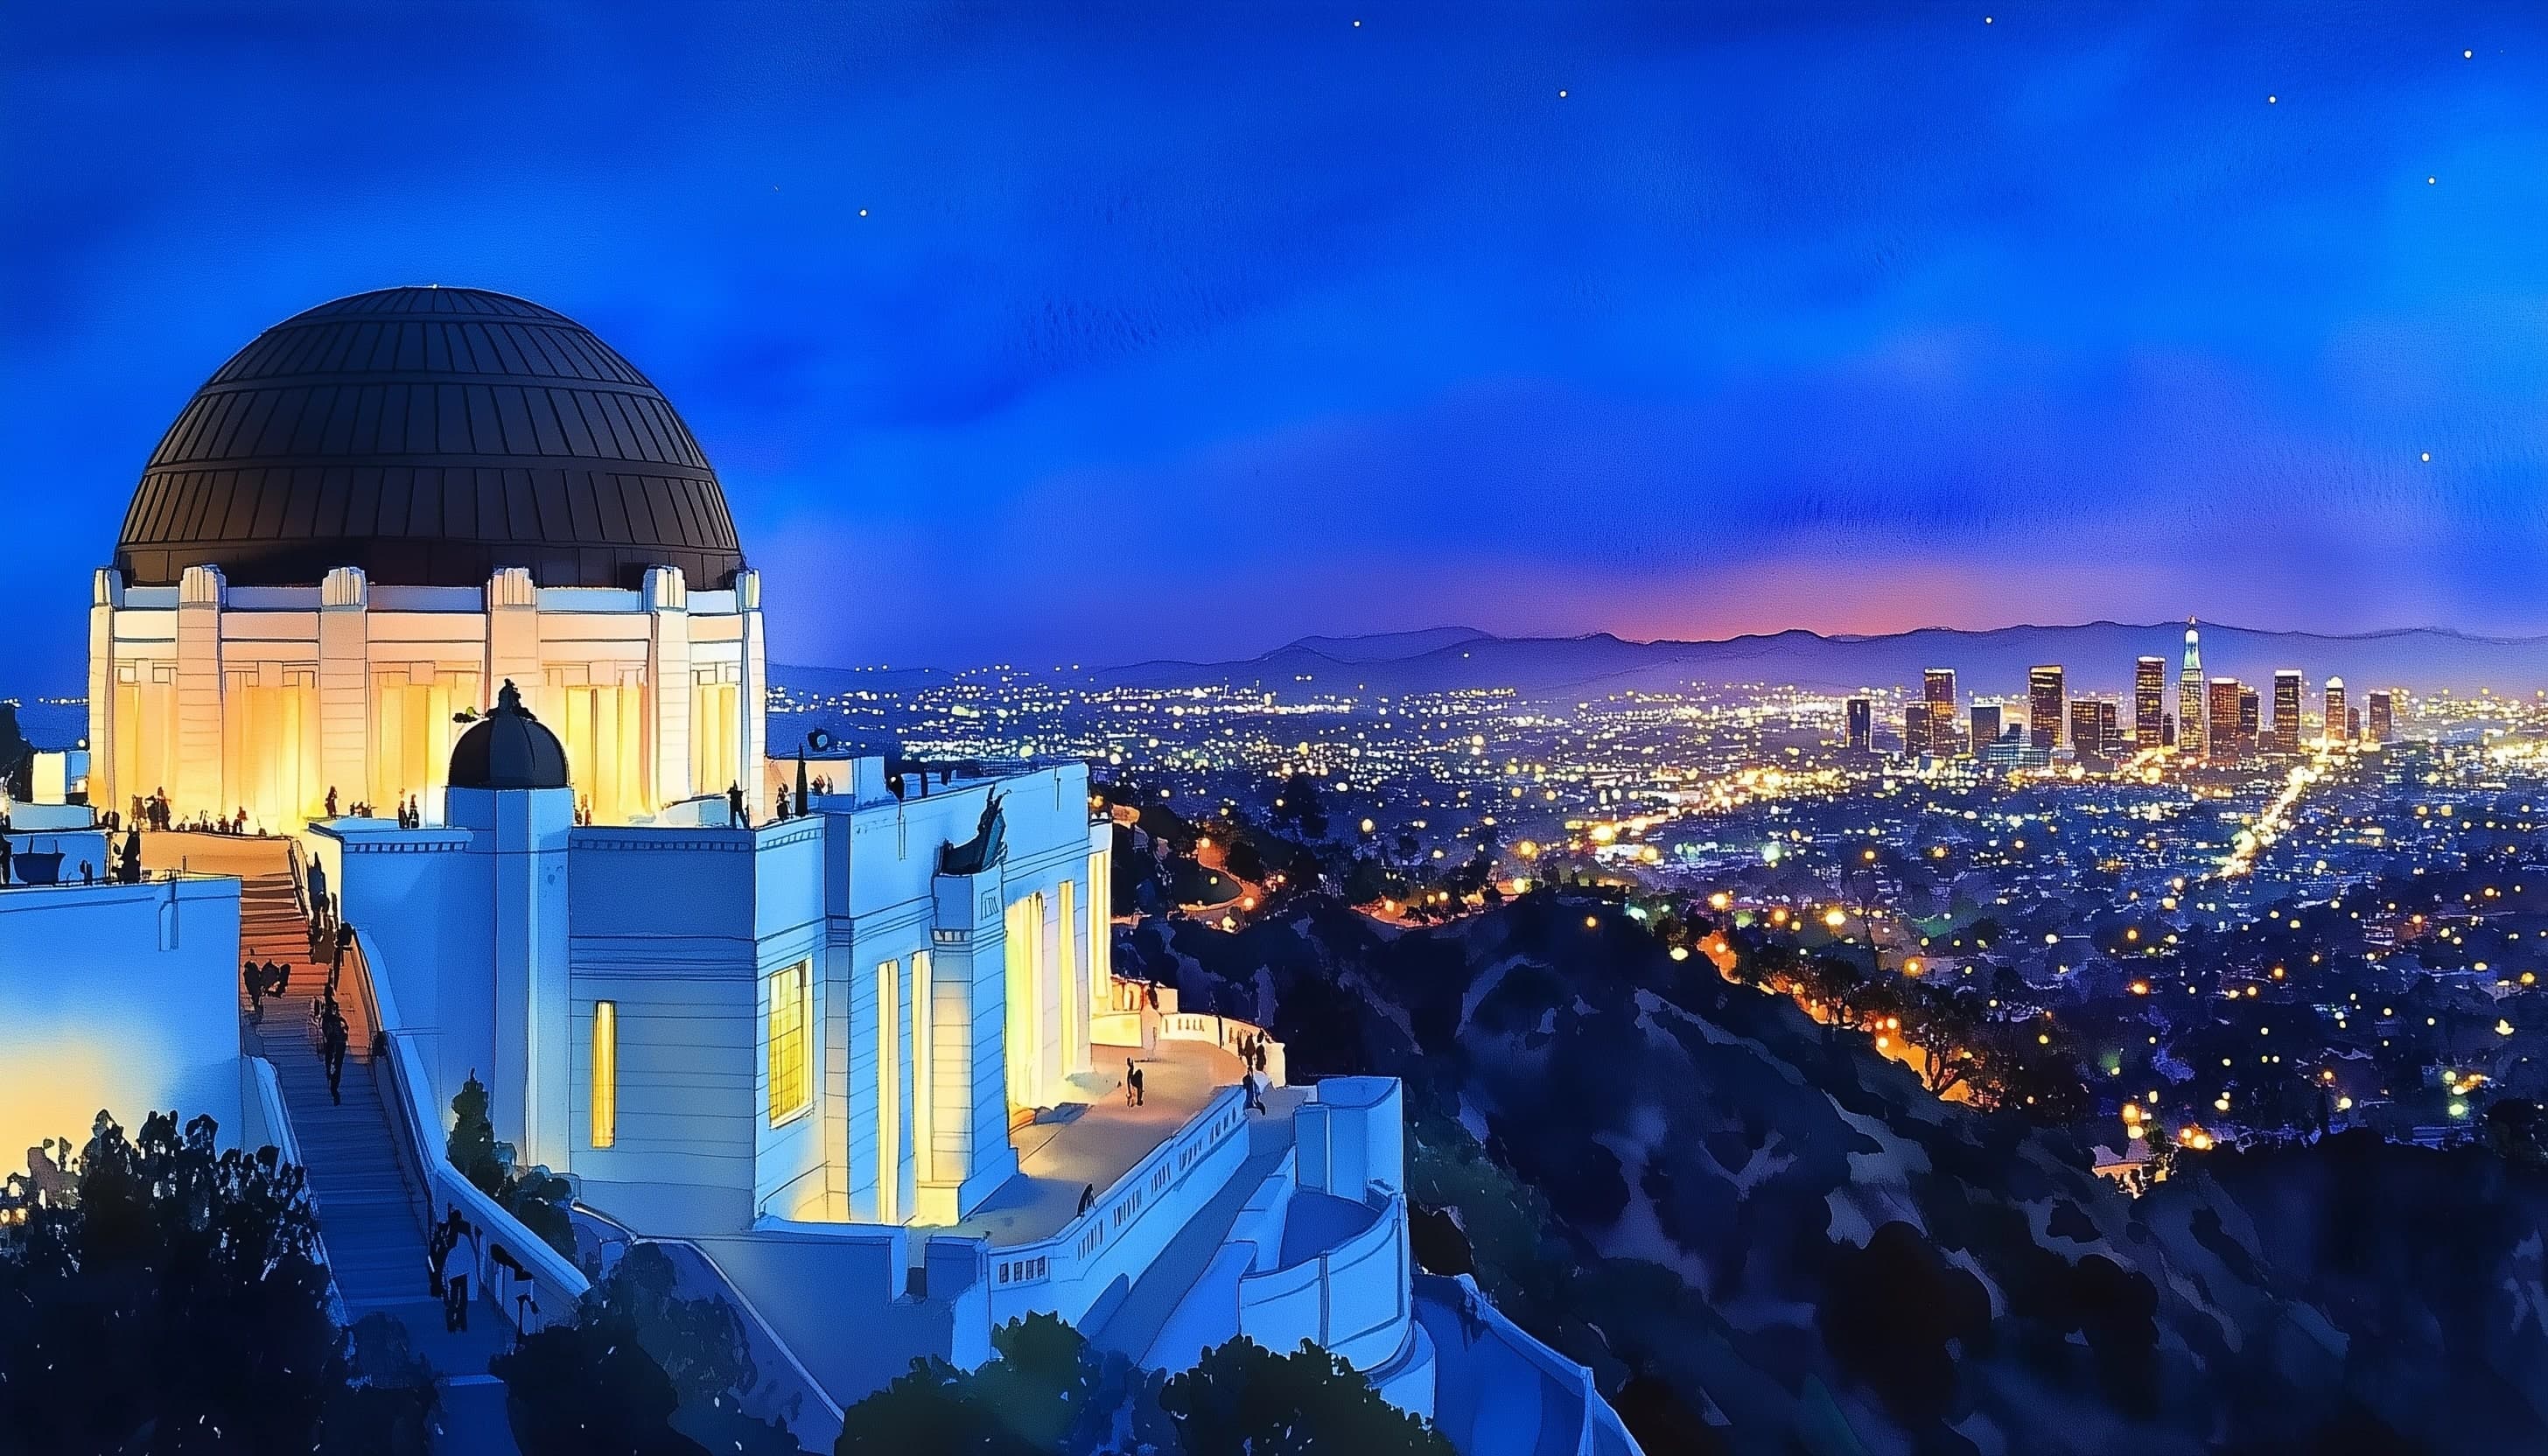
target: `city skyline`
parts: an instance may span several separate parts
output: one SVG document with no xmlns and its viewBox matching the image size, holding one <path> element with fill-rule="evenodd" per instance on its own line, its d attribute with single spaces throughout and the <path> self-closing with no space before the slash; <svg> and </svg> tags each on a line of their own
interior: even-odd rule
<svg viewBox="0 0 2548 1456">
<path fill-rule="evenodd" d="M 862 0 L 113 0 L 15 10 L 0 63 L 11 629 L 0 652 L 0 1448 L 828 1455 L 986 1448 L 1048 1456 L 1198 1456 L 1277 1446 L 1377 1456 L 2548 1450 L 2548 1320 L 2529 1318 L 2548 1230 L 2548 7 L 2019 0 L 1961 11 L 1883 0 L 1300 0 L 1272 7 Z"/>
<path fill-rule="evenodd" d="M 605 331 L 683 406 L 757 543 L 785 659 L 817 663 L 1232 657 L 1301 635 L 1421 628 L 1452 617 L 1506 634 L 1702 638 L 1795 626 L 1855 632 L 2182 614 L 2326 632 L 2430 623 L 2495 634 L 2548 630 L 2535 599 L 2500 589 L 2548 551 L 2540 466 L 2542 350 L 2516 300 L 2538 296 L 2548 195 L 2513 159 L 2548 135 L 2539 15 L 2508 4 L 2438 22 L 2310 12 L 2314 48 L 2284 46 L 2292 12 L 1915 14 L 1840 6 L 1577 20 L 1401 7 L 1201 18 L 1127 6 L 956 28 L 933 11 L 751 12 L 710 30 L 674 13 L 608 46 L 531 12 L 472 11 L 483 46 L 428 48 L 400 74 L 301 85 L 410 28 L 396 9 L 312 24 L 287 8 L 150 43 L 72 15 L 30 19 L 8 94 L 26 223 L 0 248 L 21 302 L 0 341 L 30 493 L 20 571 L 43 590 L 76 592 L 117 524 L 112 507 L 190 390 L 255 330 L 328 297 L 430 279 L 532 296 Z M 1103 523 L 1111 570 L 1006 569 L 1054 511 Z M 725 108 L 628 108 L 626 80 L 677 53 Z M 158 119 L 175 114 L 255 186 L 170 165 Z M 12 654 L 46 683 L 76 668 L 77 635 L 38 623 Z M 831 592 L 845 542 L 920 592 Z M 1127 591 L 1215 599 L 1246 610 L 1122 613 Z M 975 120 L 986 87 L 1044 121 L 1032 134 Z"/>
</svg>

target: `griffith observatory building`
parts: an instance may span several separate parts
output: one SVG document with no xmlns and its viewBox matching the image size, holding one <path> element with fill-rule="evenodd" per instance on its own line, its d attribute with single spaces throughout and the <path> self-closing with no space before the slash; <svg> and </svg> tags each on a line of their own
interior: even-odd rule
<svg viewBox="0 0 2548 1456">
<path fill-rule="evenodd" d="M 1110 956 L 1113 827 L 1078 761 L 937 764 L 797 752 L 801 731 L 772 732 L 762 589 L 708 457 L 666 396 L 608 344 L 559 313 L 491 291 L 397 287 L 321 304 L 256 335 L 187 400 L 149 458 L 88 599 L 87 740 L 50 796 L 8 805 L 11 848 L 43 870 L 0 885 L 0 1146 L 82 1139 L 100 1107 L 132 1127 L 152 1109 L 213 1115 L 227 1143 L 276 1146 L 307 1169 L 343 1317 L 388 1310 L 453 1374 L 474 1357 L 445 1339 L 426 1290 L 425 1227 L 457 1208 L 475 1231 L 484 1330 L 569 1320 L 592 1281 L 635 1241 L 663 1244 L 685 1283 L 736 1305 L 764 1379 L 751 1401 L 826 1450 L 849 1407 L 927 1356 L 979 1364 L 999 1323 L 1046 1311 L 1140 1364 L 1174 1370 L 1239 1333 L 1280 1351 L 1314 1339 L 1472 1452 L 1633 1452 L 1588 1374 L 1410 1257 L 1401 1089 L 1386 1077 L 1287 1085 L 1282 1049 L 1253 1025 L 1179 1011 L 1175 990 L 1119 980 Z M 541 1236 L 448 1162 L 453 1100 L 475 1081 L 514 1168 L 544 1167 L 572 1188 L 573 1240 Z M 339 1101 L 331 1097 L 310 1028 L 331 1003 L 351 1031 Z M 288 986 L 251 1004 L 241 961 L 287 963 Z M 1261 1112 L 1242 1082 L 1261 1044 Z"/>
</svg>

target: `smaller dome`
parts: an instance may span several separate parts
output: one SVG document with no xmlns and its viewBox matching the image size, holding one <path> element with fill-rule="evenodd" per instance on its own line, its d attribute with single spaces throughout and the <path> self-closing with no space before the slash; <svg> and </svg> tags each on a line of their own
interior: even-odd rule
<svg viewBox="0 0 2548 1456">
<path fill-rule="evenodd" d="M 509 679 L 502 683 L 495 708 L 462 735 L 453 748 L 447 783 L 452 788 L 497 789 L 544 789 L 569 787 L 567 761 L 560 740 L 521 705 L 519 693 Z"/>
</svg>

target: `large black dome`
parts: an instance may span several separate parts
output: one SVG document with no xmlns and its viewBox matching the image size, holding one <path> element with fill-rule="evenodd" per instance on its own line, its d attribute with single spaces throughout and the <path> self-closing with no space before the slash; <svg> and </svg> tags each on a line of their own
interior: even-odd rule
<svg viewBox="0 0 2548 1456">
<path fill-rule="evenodd" d="M 172 585 L 188 565 L 218 564 L 232 586 L 316 585 L 332 567 L 359 567 L 376 583 L 420 586 L 483 586 L 498 567 L 527 567 L 541 586 L 633 587 L 647 565 L 679 566 L 692 589 L 721 590 L 744 564 L 720 485 L 689 430 L 653 384 L 606 344 L 568 318 L 520 299 L 472 289 L 408 287 L 361 294 L 313 308 L 262 332 L 204 384 L 167 431 L 140 479 L 118 544 L 117 565 L 134 585 Z"/>
</svg>

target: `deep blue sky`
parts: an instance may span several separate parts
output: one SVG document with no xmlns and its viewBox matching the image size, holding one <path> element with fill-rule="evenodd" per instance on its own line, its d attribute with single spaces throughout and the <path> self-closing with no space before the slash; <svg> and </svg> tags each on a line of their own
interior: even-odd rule
<svg viewBox="0 0 2548 1456">
<path fill-rule="evenodd" d="M 0 679 L 27 687 L 76 681 L 88 571 L 109 556 L 132 480 L 191 388 L 261 327 L 328 296 L 431 280 L 517 292 L 579 317 L 658 380 L 719 464 L 750 557 L 767 572 L 778 657 L 829 662 L 1102 661 L 1253 651 L 1296 635 L 1462 622 L 1506 631 L 1701 635 L 1790 625 L 1849 630 L 2198 614 L 2265 627 L 2548 630 L 2548 6 L 2530 3 L 1690 3 L 1619 8 L 1480 4 L 591 5 L 56 6 L 7 0 L 0 17 L 0 410 L 8 424 L 12 628 Z"/>
</svg>

